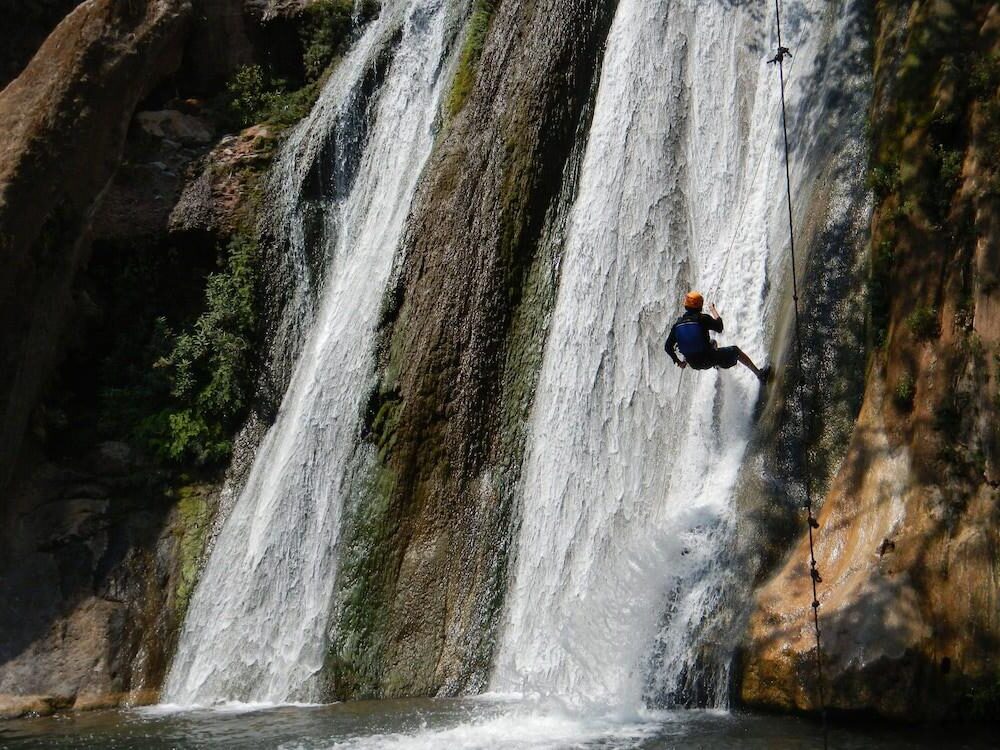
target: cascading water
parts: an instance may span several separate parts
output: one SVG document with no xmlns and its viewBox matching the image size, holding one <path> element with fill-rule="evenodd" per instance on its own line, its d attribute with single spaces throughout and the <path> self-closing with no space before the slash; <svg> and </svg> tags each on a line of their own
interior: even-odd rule
<svg viewBox="0 0 1000 750">
<path fill-rule="evenodd" d="M 383 3 L 381 14 L 334 73 L 309 119 L 291 137 L 275 170 L 279 212 L 286 222 L 291 252 L 306 258 L 297 210 L 313 161 L 328 152 L 345 159 L 341 150 L 325 148 L 331 131 L 365 121 L 365 140 L 343 192 L 325 203 L 323 219 L 330 240 L 321 295 L 312 325 L 275 423 L 262 442 L 245 487 L 224 526 L 193 597 L 163 694 L 164 701 L 182 704 L 209 704 L 224 701 L 269 702 L 318 700 L 318 676 L 324 662 L 337 563 L 337 545 L 347 459 L 355 445 L 361 404 L 373 380 L 372 338 L 417 180 L 432 146 L 434 125 L 446 76 L 444 63 L 455 29 L 447 0 L 397 0 Z M 355 94 L 380 58 L 388 60 L 384 80 L 369 101 Z M 303 315 L 302 282 L 294 286 L 289 315 Z M 333 180 L 340 173 L 332 164 L 326 171 Z"/>
<path fill-rule="evenodd" d="M 781 157 L 777 74 L 763 62 L 774 43 L 773 17 L 759 3 L 622 0 L 609 38 L 595 114 L 565 248 L 560 287 L 534 407 L 524 471 L 516 556 L 491 688 L 498 692 L 558 695 L 573 704 L 633 709 L 650 697 L 676 703 L 687 671 L 703 670 L 704 704 L 725 703 L 726 663 L 702 664 L 696 632 L 719 605 L 726 549 L 733 535 L 733 491 L 752 429 L 753 409 L 759 386 L 748 370 L 680 373 L 665 355 L 661 345 L 687 288 L 699 288 L 718 304 L 727 326 L 721 342 L 739 344 L 755 361 L 765 360 L 787 285 L 787 229 Z M 802 88 L 843 83 L 820 76 L 823 58 L 847 46 L 841 19 L 857 12 L 854 7 L 807 0 L 785 4 L 786 40 L 795 53 L 789 104 L 791 130 L 799 137 L 792 167 L 799 219 L 808 210 L 815 167 L 831 157 L 829 143 L 814 136 L 827 108 L 838 104 L 824 92 Z"/>
</svg>

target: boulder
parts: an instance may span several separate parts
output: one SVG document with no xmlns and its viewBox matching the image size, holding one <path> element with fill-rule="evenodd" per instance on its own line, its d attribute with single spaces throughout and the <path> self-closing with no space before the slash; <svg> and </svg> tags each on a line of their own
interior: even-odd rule
<svg viewBox="0 0 1000 750">
<path fill-rule="evenodd" d="M 81 0 L 31 0 L 27 2 L 20 0 L 6 0 L 0 3 L 0 28 L 4 29 L 4 43 L 0 49 L 0 90 L 19 74 L 57 24 L 78 4 Z"/>
</svg>

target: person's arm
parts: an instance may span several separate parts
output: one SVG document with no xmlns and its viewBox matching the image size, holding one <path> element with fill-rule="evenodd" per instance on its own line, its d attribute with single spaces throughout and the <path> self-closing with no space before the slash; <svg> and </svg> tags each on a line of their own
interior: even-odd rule
<svg viewBox="0 0 1000 750">
<path fill-rule="evenodd" d="M 686 364 L 681 361 L 677 356 L 675 352 L 676 346 L 676 342 L 675 329 L 672 327 L 669 335 L 665 343 L 664 348 L 666 352 L 671 358 L 675 365 L 682 367 Z"/>
<path fill-rule="evenodd" d="M 710 307 L 711 315 L 703 315 L 703 321 L 709 330 L 719 333 L 723 332 L 724 326 L 722 319 L 713 303 Z"/>
</svg>

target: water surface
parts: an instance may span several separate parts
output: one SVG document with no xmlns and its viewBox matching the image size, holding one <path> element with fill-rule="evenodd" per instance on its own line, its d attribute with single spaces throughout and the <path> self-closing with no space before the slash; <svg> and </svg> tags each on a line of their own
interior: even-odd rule
<svg viewBox="0 0 1000 750">
<path fill-rule="evenodd" d="M 572 711 L 556 703 L 467 700 L 368 701 L 324 706 L 232 707 L 225 709 L 181 711 L 162 708 L 94 712 L 0 723 L 0 747 L 13 749 L 40 748 L 100 748 L 156 750 L 170 748 L 277 748 L 281 750 L 476 750 L 555 750 L 566 748 L 613 750 L 663 750 L 675 748 L 798 750 L 823 747 L 819 725 L 806 719 L 698 711 L 640 712 L 630 715 Z M 830 747 L 845 750 L 876 748 L 894 750 L 950 747 L 974 749 L 994 747 L 985 733 L 962 736 L 951 729 L 946 733 L 917 728 L 834 728 L 830 732 Z"/>
</svg>

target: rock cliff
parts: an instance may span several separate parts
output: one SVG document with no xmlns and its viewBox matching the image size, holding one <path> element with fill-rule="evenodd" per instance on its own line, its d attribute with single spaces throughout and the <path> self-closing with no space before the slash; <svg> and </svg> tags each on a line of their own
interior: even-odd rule
<svg viewBox="0 0 1000 750">
<path fill-rule="evenodd" d="M 261 182 L 285 130 L 305 114 L 350 34 L 353 0 L 87 0 L 66 16 L 17 75 L 59 15 L 75 5 L 54 0 L 23 31 L 5 64 L 13 80 L 0 94 L 0 250 L 6 269 L 0 285 L 0 716 L 154 701 L 218 516 L 225 465 L 232 457 L 230 495 L 280 402 L 285 374 L 257 384 L 282 294 L 268 270 L 284 247 L 257 223 Z M 869 268 L 860 274 L 846 252 L 807 266 L 813 415 L 808 431 L 823 499 L 817 548 L 827 705 L 895 717 L 997 715 L 1000 634 L 1000 433 L 1000 310 L 998 202 L 1000 180 L 1000 12 L 980 0 L 918 0 L 907 6 L 880 1 L 875 7 L 871 190 L 875 200 Z M 385 300 L 377 343 L 378 383 L 368 395 L 345 524 L 333 641 L 326 663 L 329 698 L 473 693 L 487 684 L 504 595 L 527 422 L 559 278 L 563 235 L 616 0 L 477 0 L 471 4 L 457 70 L 409 221 L 402 261 Z M 760 509 L 776 490 L 748 482 L 743 489 L 761 515 L 741 551 L 762 576 L 740 656 L 738 695 L 748 706 L 803 711 L 817 709 L 806 540 L 787 529 L 788 504 Z M 780 397 L 764 409 L 763 432 L 790 442 L 795 415 Z M 838 234 L 807 226 L 805 242 L 858 244 Z M 755 459 L 794 467 L 796 456 L 758 446 Z M 695 675 L 680 701 L 703 701 Z M 360 22 L 377 11 L 365 2 Z"/>
<path fill-rule="evenodd" d="M 992 3 L 932 1 L 904 6 L 877 4 L 875 52 L 875 95 L 871 111 L 873 150 L 870 183 L 876 197 L 868 294 L 870 351 L 864 401 L 845 457 L 822 504 L 816 554 L 823 579 L 819 592 L 826 702 L 834 710 L 868 711 L 897 718 L 973 716 L 995 718 L 1000 684 L 1000 557 L 997 410 L 998 376 L 997 200 L 998 12 Z M 740 690 L 744 703 L 786 710 L 815 710 L 818 704 L 807 541 L 801 537 L 777 572 L 757 591 Z"/>
<path fill-rule="evenodd" d="M 0 433 L 0 486 L 8 482 L 31 411 L 60 353 L 64 328 L 73 311 L 73 279 L 88 249 L 87 224 L 119 161 L 134 108 L 162 78 L 178 67 L 191 6 L 182 0 L 156 0 L 140 3 L 93 0 L 74 9 L 45 42 L 25 71 L 0 93 L 0 120 L 4 123 L 5 137 L 0 157 L 0 249 L 7 271 L 0 282 L 0 317 L 5 321 L 0 332 L 0 393 L 3 399 Z"/>
</svg>

